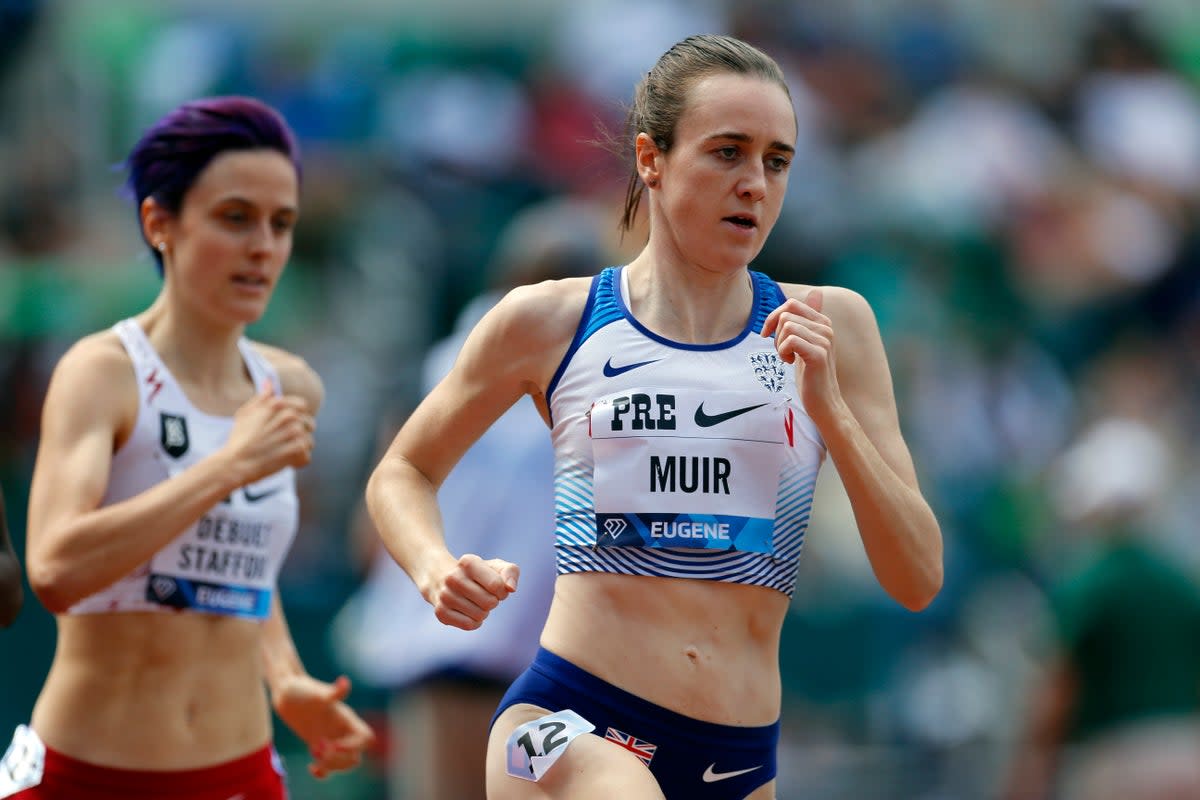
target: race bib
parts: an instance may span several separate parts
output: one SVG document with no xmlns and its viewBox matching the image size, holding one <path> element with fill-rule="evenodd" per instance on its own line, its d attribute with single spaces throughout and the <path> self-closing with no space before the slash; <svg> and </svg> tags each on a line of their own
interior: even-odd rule
<svg viewBox="0 0 1200 800">
<path fill-rule="evenodd" d="M 278 474 L 259 483 L 238 489 L 153 557 L 146 587 L 146 600 L 169 607 L 264 620 L 269 615 L 272 595 L 279 569 L 290 546 L 298 504 L 290 483 Z"/>
<path fill-rule="evenodd" d="M 774 520 L 780 474 L 788 441 L 786 430 L 792 415 L 786 396 L 755 391 L 719 391 L 636 389 L 600 398 L 591 407 L 597 547 L 691 548 L 773 553 Z"/>
<path fill-rule="evenodd" d="M 19 725 L 16 729 L 12 740 L 0 763 L 0 798 L 5 798 L 40 784 L 44 773 L 45 746 L 36 733 L 26 725 Z"/>
<path fill-rule="evenodd" d="M 566 709 L 523 724 L 514 729 L 507 742 L 507 774 L 530 781 L 538 781 L 546 772 L 565 752 L 570 742 L 579 735 L 593 731 L 595 726 L 573 711 Z"/>
</svg>

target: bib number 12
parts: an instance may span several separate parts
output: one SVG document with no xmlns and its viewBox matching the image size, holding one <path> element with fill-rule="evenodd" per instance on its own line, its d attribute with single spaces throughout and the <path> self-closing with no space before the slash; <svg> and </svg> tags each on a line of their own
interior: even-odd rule
<svg viewBox="0 0 1200 800">
<path fill-rule="evenodd" d="M 579 735 L 593 731 L 596 727 L 573 711 L 566 709 L 525 723 L 514 729 L 507 742 L 507 771 L 509 775 L 531 781 L 538 781 L 564 752 L 571 741 Z"/>
</svg>

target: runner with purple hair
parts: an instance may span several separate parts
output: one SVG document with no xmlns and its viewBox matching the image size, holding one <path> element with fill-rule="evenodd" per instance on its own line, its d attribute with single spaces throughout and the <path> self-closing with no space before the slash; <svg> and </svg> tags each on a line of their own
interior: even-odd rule
<svg viewBox="0 0 1200 800">
<path fill-rule="evenodd" d="M 128 188 L 136 201 L 140 228 L 164 280 L 150 308 L 75 343 L 57 364 L 45 399 L 39 448 L 31 487 L 26 563 L 31 589 L 57 619 L 57 652 L 28 724 L 19 726 L 0 768 L 0 797 L 45 800 L 171 797 L 177 800 L 281 800 L 287 795 L 282 765 L 272 745 L 272 709 L 309 746 L 316 777 L 355 766 L 373 734 L 344 701 L 351 687 L 343 675 L 330 684 L 307 675 L 292 641 L 276 590 L 277 576 L 298 526 L 295 472 L 309 463 L 323 386 L 316 373 L 296 355 L 245 338 L 245 327 L 261 318 L 289 259 L 299 208 L 300 157 L 294 136 L 278 112 L 250 97 L 220 97 L 185 103 L 148 128 L 127 158 Z"/>
</svg>

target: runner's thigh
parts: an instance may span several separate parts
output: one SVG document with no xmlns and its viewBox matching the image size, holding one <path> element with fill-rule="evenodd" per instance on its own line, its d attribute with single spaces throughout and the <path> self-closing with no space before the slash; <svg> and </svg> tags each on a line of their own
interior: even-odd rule
<svg viewBox="0 0 1200 800">
<path fill-rule="evenodd" d="M 745 798 L 745 800 L 776 800 L 776 781 L 774 780 L 760 787 Z"/>
<path fill-rule="evenodd" d="M 626 800 L 666 800 L 648 768 L 631 752 L 616 746 L 593 734 L 582 734 L 573 739 L 550 769 L 536 782 L 514 777 L 507 773 L 507 741 L 517 726 L 549 714 L 548 710 L 528 704 L 517 704 L 507 709 L 498 717 L 489 737 L 487 760 L 487 795 L 489 800 Z"/>
</svg>

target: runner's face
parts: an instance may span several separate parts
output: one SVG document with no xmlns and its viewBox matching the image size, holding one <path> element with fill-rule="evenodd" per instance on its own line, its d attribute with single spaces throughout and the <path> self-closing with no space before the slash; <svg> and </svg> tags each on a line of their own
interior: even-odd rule
<svg viewBox="0 0 1200 800">
<path fill-rule="evenodd" d="M 179 216 L 171 222 L 169 237 L 168 281 L 174 281 L 187 302 L 199 304 L 208 314 L 247 325 L 261 317 L 293 249 L 293 231 L 298 215 L 298 178 L 292 162 L 278 151 L 264 150 L 229 151 L 214 158 L 185 195 Z"/>
<path fill-rule="evenodd" d="M 719 272 L 745 267 L 758 255 L 781 211 L 797 130 L 794 111 L 784 88 L 763 78 L 725 73 L 699 80 L 689 93 L 688 105 L 677 126 L 673 148 L 660 159 L 660 214 L 656 235 L 664 236 L 688 261 Z"/>
</svg>

